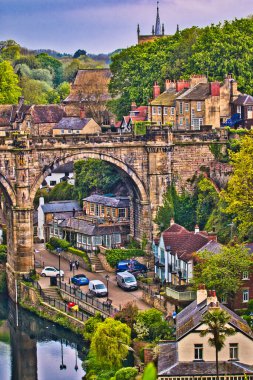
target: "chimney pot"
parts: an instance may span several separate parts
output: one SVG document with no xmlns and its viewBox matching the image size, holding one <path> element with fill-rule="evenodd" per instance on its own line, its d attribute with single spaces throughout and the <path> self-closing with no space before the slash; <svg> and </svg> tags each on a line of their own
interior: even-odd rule
<svg viewBox="0 0 253 380">
<path fill-rule="evenodd" d="M 195 225 L 195 233 L 199 233 L 200 231 L 200 230 L 198 225 Z"/>
<path fill-rule="evenodd" d="M 170 226 L 171 226 L 175 223 L 173 218 L 171 218 L 170 222 Z"/>
<path fill-rule="evenodd" d="M 131 105 L 131 111 L 132 111 L 136 110 L 137 106 L 135 102 L 132 102 Z"/>
<path fill-rule="evenodd" d="M 160 87 L 157 82 L 155 82 L 153 88 L 153 99 L 157 98 L 160 94 Z"/>
</svg>

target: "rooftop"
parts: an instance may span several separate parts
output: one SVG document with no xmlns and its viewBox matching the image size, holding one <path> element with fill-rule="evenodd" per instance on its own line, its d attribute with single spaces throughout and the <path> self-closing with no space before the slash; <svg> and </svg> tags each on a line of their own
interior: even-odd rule
<svg viewBox="0 0 253 380">
<path fill-rule="evenodd" d="M 118 207 L 125 208 L 129 207 L 129 198 L 127 197 L 111 197 L 103 195 L 94 194 L 82 200 L 93 203 L 96 203 L 111 207 L 115 207 L 120 208 Z"/>
<path fill-rule="evenodd" d="M 50 202 L 41 206 L 44 213 L 58 213 L 73 212 L 73 208 L 74 209 L 77 211 L 81 210 L 81 208 L 78 201 L 71 200 L 68 200 L 64 201 L 58 201 Z"/>
<path fill-rule="evenodd" d="M 87 125 L 90 120 L 93 120 L 90 118 L 85 118 L 81 119 L 78 117 L 63 117 L 54 127 L 53 129 L 73 130 L 81 130 Z"/>
</svg>

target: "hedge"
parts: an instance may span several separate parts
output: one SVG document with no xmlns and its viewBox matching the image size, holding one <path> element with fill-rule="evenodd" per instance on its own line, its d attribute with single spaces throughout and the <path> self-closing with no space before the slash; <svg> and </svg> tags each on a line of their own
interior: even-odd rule
<svg viewBox="0 0 253 380">
<path fill-rule="evenodd" d="M 139 249 L 109 249 L 111 250 L 106 250 L 106 258 L 108 263 L 113 267 L 115 267 L 118 261 L 124 260 L 125 259 L 129 259 L 135 257 L 141 257 L 145 255 L 145 253 L 143 250 Z"/>
<path fill-rule="evenodd" d="M 73 247 L 69 247 L 68 249 L 68 253 L 69 252 L 83 258 L 84 262 L 89 265 L 90 265 L 90 262 L 88 256 L 86 252 Z"/>
<path fill-rule="evenodd" d="M 67 249 L 72 245 L 69 242 L 63 239 L 60 239 L 55 237 L 51 237 L 49 241 L 50 246 L 54 247 L 53 248 L 53 249 L 60 248 L 65 251 L 69 250 Z"/>
</svg>

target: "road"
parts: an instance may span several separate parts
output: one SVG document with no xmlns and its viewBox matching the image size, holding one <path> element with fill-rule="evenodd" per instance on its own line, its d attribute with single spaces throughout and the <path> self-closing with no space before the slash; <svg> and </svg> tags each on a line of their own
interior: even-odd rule
<svg viewBox="0 0 253 380">
<path fill-rule="evenodd" d="M 151 307 L 141 300 L 142 290 L 129 291 L 125 291 L 118 287 L 116 281 L 116 277 L 114 273 L 105 272 L 99 273 L 92 273 L 85 270 L 79 267 L 79 271 L 75 270 L 75 274 L 79 273 L 83 273 L 91 280 L 97 279 L 102 281 L 106 286 L 106 281 L 105 276 L 108 274 L 110 278 L 108 282 L 109 298 L 112 299 L 112 304 L 117 308 L 123 307 L 126 303 L 135 301 L 139 309 L 144 310 L 148 309 Z M 59 260 L 57 256 L 46 250 L 44 244 L 35 244 L 35 260 L 42 262 L 46 266 L 55 266 L 57 269 L 59 266 Z M 61 257 L 61 268 L 64 272 L 64 281 L 68 283 L 70 278 L 74 275 L 70 270 L 68 261 Z M 50 279 L 41 277 L 39 281 L 42 288 L 46 288 L 50 286 Z M 83 286 L 82 288 L 83 292 L 87 292 L 89 287 Z M 40 273 L 41 269 L 37 267 L 37 272 Z"/>
</svg>

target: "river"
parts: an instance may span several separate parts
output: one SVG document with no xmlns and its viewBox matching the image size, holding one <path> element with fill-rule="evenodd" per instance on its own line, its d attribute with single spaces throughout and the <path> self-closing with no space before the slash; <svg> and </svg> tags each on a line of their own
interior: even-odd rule
<svg viewBox="0 0 253 380">
<path fill-rule="evenodd" d="M 0 296 L 0 380 L 81 380 L 85 374 L 82 364 L 88 351 L 88 347 L 84 345 L 82 338 L 67 330 L 58 326 L 53 323 L 40 318 L 27 311 L 17 307 L 13 302 L 6 298 Z"/>
</svg>

